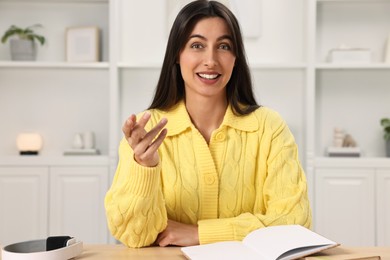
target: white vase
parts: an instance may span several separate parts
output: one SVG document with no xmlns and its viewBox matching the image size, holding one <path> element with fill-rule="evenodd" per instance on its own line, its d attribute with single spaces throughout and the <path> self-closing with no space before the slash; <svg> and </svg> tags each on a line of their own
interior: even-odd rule
<svg viewBox="0 0 390 260">
<path fill-rule="evenodd" d="M 95 147 L 95 137 L 94 132 L 90 131 L 86 131 L 88 132 L 84 132 L 83 134 L 84 148 L 87 149 L 94 149 Z"/>
<path fill-rule="evenodd" d="M 72 144 L 72 148 L 77 149 L 82 149 L 84 146 L 84 144 L 82 136 L 80 133 L 78 133 L 74 136 Z"/>
<path fill-rule="evenodd" d="M 30 40 L 16 39 L 11 39 L 10 42 L 11 55 L 11 59 L 17 61 L 31 61 L 36 60 L 36 52 L 37 52 L 36 48 L 36 44 L 35 42 Z"/>
</svg>

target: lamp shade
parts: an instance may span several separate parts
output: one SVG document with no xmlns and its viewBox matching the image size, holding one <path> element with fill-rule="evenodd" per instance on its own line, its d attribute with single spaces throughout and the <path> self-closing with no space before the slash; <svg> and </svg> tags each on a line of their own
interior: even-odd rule
<svg viewBox="0 0 390 260">
<path fill-rule="evenodd" d="M 40 134 L 36 133 L 22 133 L 17 136 L 16 144 L 17 142 L 17 147 L 20 152 L 20 154 L 24 155 L 27 154 L 33 154 L 31 155 L 37 154 L 42 149 L 43 143 L 42 137 Z"/>
</svg>

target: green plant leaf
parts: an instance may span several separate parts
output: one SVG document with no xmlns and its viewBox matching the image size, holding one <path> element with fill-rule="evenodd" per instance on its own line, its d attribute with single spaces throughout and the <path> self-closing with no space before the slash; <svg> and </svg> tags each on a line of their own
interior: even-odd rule
<svg viewBox="0 0 390 260">
<path fill-rule="evenodd" d="M 380 120 L 380 124 L 382 125 L 384 132 L 384 138 L 387 142 L 388 141 L 390 140 L 390 118 L 383 118 Z"/>
<path fill-rule="evenodd" d="M 44 45 L 45 41 L 45 38 L 43 36 L 35 35 L 32 37 L 34 38 L 39 42 L 40 42 L 41 45 Z"/>
<path fill-rule="evenodd" d="M 385 127 L 390 126 L 390 118 L 382 118 L 380 122 L 383 127 Z"/>
<path fill-rule="evenodd" d="M 25 39 L 33 41 L 36 40 L 42 45 L 45 43 L 45 37 L 41 35 L 36 34 L 33 29 L 33 28 L 42 27 L 42 25 L 40 24 L 35 24 L 33 25 L 23 29 L 14 25 L 11 25 L 9 29 L 5 32 L 1 39 L 1 42 L 4 43 L 12 36 L 17 36 L 21 39 Z"/>
<path fill-rule="evenodd" d="M 14 35 L 19 35 L 23 33 L 23 30 L 22 29 L 17 27 L 13 25 L 3 34 L 2 39 L 1 38 L 2 43 L 5 43 L 9 37 L 13 36 Z"/>
</svg>

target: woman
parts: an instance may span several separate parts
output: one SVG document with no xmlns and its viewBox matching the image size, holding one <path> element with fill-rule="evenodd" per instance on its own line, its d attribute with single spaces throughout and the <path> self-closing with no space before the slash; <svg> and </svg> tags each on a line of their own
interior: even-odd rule
<svg viewBox="0 0 390 260">
<path fill-rule="evenodd" d="M 240 28 L 234 15 L 222 4 L 214 1 L 200 0 L 189 4 L 180 11 L 172 27 L 160 77 L 153 102 L 147 111 L 139 116 L 131 115 L 122 127 L 124 137 L 119 146 L 119 162 L 112 185 L 105 198 L 108 224 L 113 236 L 129 247 L 140 247 L 156 244 L 162 246 L 173 245 L 186 246 L 230 240 L 242 240 L 250 231 L 272 225 L 296 224 L 311 227 L 311 214 L 307 193 L 306 180 L 298 158 L 297 146 L 287 125 L 276 112 L 264 107 L 259 107 L 254 98 L 249 70 L 246 60 Z"/>
</svg>

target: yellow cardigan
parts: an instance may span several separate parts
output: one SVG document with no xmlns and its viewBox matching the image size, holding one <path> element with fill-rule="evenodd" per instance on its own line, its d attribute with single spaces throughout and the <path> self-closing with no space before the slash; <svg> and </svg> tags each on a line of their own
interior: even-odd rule
<svg viewBox="0 0 390 260">
<path fill-rule="evenodd" d="M 105 197 L 105 204 L 108 226 L 114 237 L 129 247 L 141 247 L 151 245 L 155 240 L 158 234 L 166 228 L 168 219 L 190 224 L 198 224 L 199 239 L 201 244 L 230 240 L 242 240 L 249 232 L 262 227 L 274 225 L 299 224 L 307 227 L 311 227 L 311 212 L 307 192 L 307 185 L 305 176 L 298 158 L 297 146 L 287 125 L 277 113 L 263 106 L 247 116 L 235 116 L 229 105 L 221 126 L 213 132 L 208 145 L 205 140 L 192 123 L 186 110 L 184 102 L 180 102 L 174 109 L 168 112 L 157 110 L 150 110 L 152 116 L 146 128 L 151 129 L 161 118 L 166 117 L 168 134 L 159 149 L 160 163 L 155 167 L 144 167 L 136 163 L 131 149 L 124 138 L 119 145 L 119 161 L 112 185 Z"/>
</svg>

